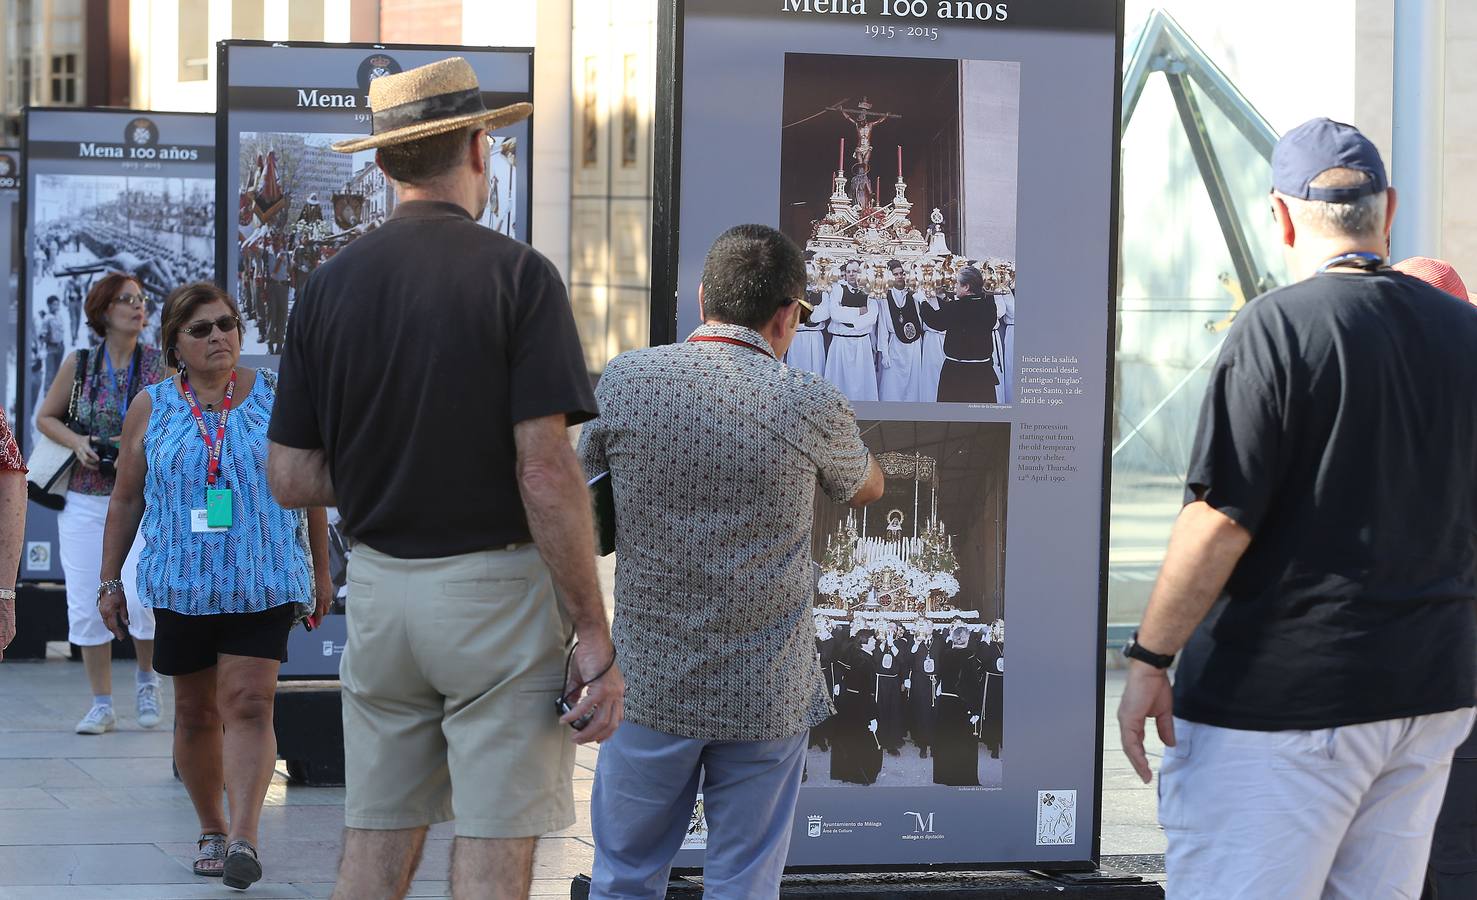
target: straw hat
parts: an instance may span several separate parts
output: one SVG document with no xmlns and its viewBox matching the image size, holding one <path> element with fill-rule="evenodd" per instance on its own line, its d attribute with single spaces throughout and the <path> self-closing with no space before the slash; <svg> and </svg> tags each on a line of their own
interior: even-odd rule
<svg viewBox="0 0 1477 900">
<path fill-rule="evenodd" d="M 475 72 L 464 58 L 453 57 L 400 73 L 380 77 L 370 83 L 369 101 L 373 116 L 373 133 L 367 137 L 334 143 L 331 149 L 346 153 L 406 143 L 472 126 L 491 130 L 525 119 L 533 112 L 532 104 L 523 102 L 489 110 L 484 106 Z"/>
</svg>

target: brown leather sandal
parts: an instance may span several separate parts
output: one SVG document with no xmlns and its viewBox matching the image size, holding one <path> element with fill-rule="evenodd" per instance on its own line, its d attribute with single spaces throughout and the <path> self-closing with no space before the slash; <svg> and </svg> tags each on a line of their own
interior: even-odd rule
<svg viewBox="0 0 1477 900">
<path fill-rule="evenodd" d="M 198 854 L 193 862 L 192 870 L 195 875 L 206 877 L 222 877 L 227 847 L 225 833 L 202 833 L 197 841 Z"/>
</svg>

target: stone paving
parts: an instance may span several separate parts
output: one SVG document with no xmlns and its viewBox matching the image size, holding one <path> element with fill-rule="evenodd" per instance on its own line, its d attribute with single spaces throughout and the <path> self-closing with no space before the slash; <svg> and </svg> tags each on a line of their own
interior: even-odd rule
<svg viewBox="0 0 1477 900">
<path fill-rule="evenodd" d="M 215 880 L 194 877 L 189 870 L 197 824 L 184 788 L 171 775 L 172 694 L 164 678 L 164 721 L 152 732 L 139 728 L 133 718 L 131 662 L 116 661 L 114 674 L 119 730 L 100 737 L 74 735 L 72 728 L 89 701 L 82 664 L 56 658 L 40 663 L 0 663 L 0 900 L 180 900 L 240 896 Z M 289 785 L 280 762 L 262 816 L 262 854 L 266 877 L 243 896 L 258 898 L 321 898 L 330 896 L 342 830 L 342 789 Z M 1122 674 L 1110 671 L 1105 759 L 1103 855 L 1162 854 L 1165 840 L 1154 821 L 1154 790 L 1138 783 L 1119 750 L 1113 715 Z M 581 748 L 574 777 L 578 819 L 574 826 L 539 842 L 533 897 L 568 897 L 571 877 L 590 870 L 594 850 L 587 811 L 597 752 Z M 449 825 L 433 829 L 412 897 L 446 897 L 446 875 L 452 834 Z"/>
</svg>

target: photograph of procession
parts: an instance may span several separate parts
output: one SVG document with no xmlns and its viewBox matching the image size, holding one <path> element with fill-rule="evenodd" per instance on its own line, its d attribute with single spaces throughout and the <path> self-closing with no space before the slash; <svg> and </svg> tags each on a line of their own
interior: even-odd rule
<svg viewBox="0 0 1477 900">
<path fill-rule="evenodd" d="M 1009 423 L 861 422 L 864 439 L 887 478 L 883 499 L 857 511 L 817 493 L 813 559 L 816 650 L 837 714 L 811 731 L 806 780 L 807 787 L 875 786 L 888 787 L 948 786 L 998 788 L 1003 784 L 1004 726 L 1004 613 L 1006 497 L 1010 447 Z"/>
<path fill-rule="evenodd" d="M 138 277 L 146 297 L 147 319 L 141 341 L 158 347 L 162 302 L 174 288 L 189 281 L 214 280 L 215 228 L 214 179 L 204 178 L 38 174 L 31 200 L 33 226 L 28 273 L 29 369 L 26 376 L 28 408 L 33 414 L 69 352 L 94 345 L 100 340 L 85 324 L 84 300 L 94 281 L 111 272 L 125 272 Z"/>
<path fill-rule="evenodd" d="M 396 205 L 392 187 L 376 164 L 373 149 L 345 155 L 330 149 L 333 143 L 363 135 L 273 132 L 243 132 L 239 136 L 238 176 L 241 187 L 238 201 L 236 294 L 248 329 L 243 354 L 280 355 L 286 336 L 288 318 L 299 291 L 316 268 L 359 237 L 381 227 Z M 490 197 L 479 224 L 511 237 L 517 237 L 517 138 L 494 136 L 489 165 Z"/>
<path fill-rule="evenodd" d="M 820 373 L 855 401 L 1005 404 L 1015 400 L 1014 364 L 1017 146 L 1019 134 L 1019 63 L 792 53 L 785 55 L 779 227 L 806 250 L 811 325 L 801 328 L 786 358 L 790 365 Z"/>
</svg>

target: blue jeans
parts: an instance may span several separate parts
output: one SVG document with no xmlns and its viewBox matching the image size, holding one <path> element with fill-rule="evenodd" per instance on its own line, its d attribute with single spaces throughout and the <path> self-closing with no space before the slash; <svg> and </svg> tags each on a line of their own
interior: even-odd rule
<svg viewBox="0 0 1477 900">
<path fill-rule="evenodd" d="M 601 746 L 591 805 L 596 850 L 590 900 L 660 900 L 665 897 L 673 860 L 683 841 L 701 780 L 709 835 L 704 867 L 704 896 L 710 900 L 755 900 L 778 897 L 805 760 L 807 733 L 775 741 L 707 741 L 664 734 L 627 721 Z"/>
</svg>

